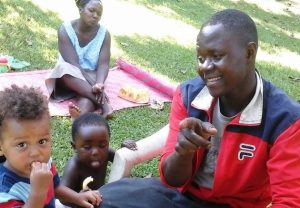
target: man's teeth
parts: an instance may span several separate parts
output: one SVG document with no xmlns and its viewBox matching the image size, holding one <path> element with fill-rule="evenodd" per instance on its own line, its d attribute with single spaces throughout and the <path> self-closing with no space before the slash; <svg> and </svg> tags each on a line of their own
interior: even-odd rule
<svg viewBox="0 0 300 208">
<path fill-rule="evenodd" d="M 216 77 L 214 78 L 210 78 L 206 80 L 210 82 L 212 81 L 216 81 L 222 78 L 220 77 Z"/>
</svg>

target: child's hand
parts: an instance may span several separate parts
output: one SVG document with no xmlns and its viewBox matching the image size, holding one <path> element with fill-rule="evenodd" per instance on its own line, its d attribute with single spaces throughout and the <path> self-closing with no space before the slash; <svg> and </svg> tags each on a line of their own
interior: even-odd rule
<svg viewBox="0 0 300 208">
<path fill-rule="evenodd" d="M 129 149 L 134 151 L 137 150 L 137 146 L 135 140 L 129 139 L 124 140 L 121 144 L 121 147 L 125 147 Z"/>
<path fill-rule="evenodd" d="M 30 177 L 31 190 L 36 192 L 40 194 L 45 192 L 46 193 L 47 193 L 52 180 L 52 178 L 53 176 L 46 163 L 34 162 L 33 164 L 32 162 L 32 167 Z"/>
<path fill-rule="evenodd" d="M 79 197 L 79 203 L 77 205 L 81 206 L 85 208 L 93 208 L 95 206 L 99 206 L 102 201 L 102 195 L 97 190 L 91 191 L 93 190 L 90 190 L 86 191 L 78 193 Z"/>
<path fill-rule="evenodd" d="M 31 189 L 30 194 L 24 206 L 25 207 L 43 207 L 46 199 L 47 195 L 53 176 L 46 163 L 34 162 L 31 165 L 30 181 Z"/>
</svg>

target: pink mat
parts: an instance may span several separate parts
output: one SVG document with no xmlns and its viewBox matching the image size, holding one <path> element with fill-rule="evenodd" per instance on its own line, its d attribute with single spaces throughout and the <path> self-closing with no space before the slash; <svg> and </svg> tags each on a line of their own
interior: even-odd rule
<svg viewBox="0 0 300 208">
<path fill-rule="evenodd" d="M 149 89 L 150 95 L 150 99 L 156 99 L 160 100 L 164 102 L 170 102 L 172 98 L 172 95 L 176 87 L 170 84 L 165 81 L 160 80 L 154 77 L 150 74 L 135 66 L 127 63 L 123 60 L 119 59 L 117 62 L 117 67 L 113 68 L 109 73 L 108 77 L 106 81 L 106 92 L 110 100 L 112 106 L 114 110 L 119 110 L 125 108 L 140 106 L 146 104 L 138 104 L 127 101 L 119 97 L 118 96 L 119 89 L 124 85 L 127 84 L 134 86 L 139 89 L 141 88 L 145 88 Z M 6 73 L 0 74 L 0 90 L 10 86 L 11 84 L 15 84 L 19 86 L 27 85 L 28 86 L 39 87 L 46 96 L 49 96 L 44 82 L 51 70 L 38 70 L 36 71 L 21 72 L 11 73 Z M 65 101 L 60 103 L 54 102 L 50 102 L 49 107 L 51 116 L 69 116 L 68 109 L 68 105 L 69 101 Z"/>
</svg>

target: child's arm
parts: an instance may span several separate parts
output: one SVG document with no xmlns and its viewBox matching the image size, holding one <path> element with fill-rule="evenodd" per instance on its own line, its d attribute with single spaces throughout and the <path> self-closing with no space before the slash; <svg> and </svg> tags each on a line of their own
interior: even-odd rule
<svg viewBox="0 0 300 208">
<path fill-rule="evenodd" d="M 79 174 L 80 170 L 78 170 L 76 164 L 75 157 L 73 156 L 68 162 L 64 169 L 63 178 L 62 176 L 61 184 L 66 186 L 71 189 L 77 192 L 79 192 L 81 189 L 81 185 L 79 179 L 80 181 L 80 177 Z"/>
<path fill-rule="evenodd" d="M 28 199 L 23 207 L 26 208 L 43 208 L 47 196 L 48 190 L 52 180 L 52 174 L 48 167 L 46 163 L 42 163 L 36 162 L 32 164 L 32 168 L 30 176 L 31 191 Z"/>
<path fill-rule="evenodd" d="M 78 193 L 67 187 L 63 185 L 59 185 L 59 186 L 55 188 L 55 196 L 63 203 L 69 204 L 73 204 L 86 208 L 93 208 L 95 204 L 95 206 L 99 206 L 102 200 L 101 196 L 99 192 L 100 191 L 94 191 L 88 190 L 90 191 L 82 192 Z"/>
</svg>

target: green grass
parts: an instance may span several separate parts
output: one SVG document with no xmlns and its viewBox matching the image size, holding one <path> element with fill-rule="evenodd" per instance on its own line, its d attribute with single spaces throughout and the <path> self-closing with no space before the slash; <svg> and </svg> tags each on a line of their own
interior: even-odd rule
<svg viewBox="0 0 300 208">
<path fill-rule="evenodd" d="M 31 63 L 31 69 L 43 69 L 52 67 L 57 58 L 57 43 L 56 32 L 61 21 L 56 13 L 48 11 L 46 13 L 30 1 L 26 0 L 1 0 L 0 9 L 0 52 L 2 54 L 8 54 L 21 60 L 25 60 Z"/>
<path fill-rule="evenodd" d="M 197 29 L 205 19 L 215 11 L 225 8 L 236 8 L 244 10 L 252 16 L 257 23 L 260 40 L 259 45 L 262 50 L 276 57 L 283 49 L 300 56 L 300 41 L 299 37 L 300 29 L 300 16 L 288 11 L 283 14 L 271 13 L 256 5 L 242 1 L 192 0 L 187 1 L 181 0 L 128 0 L 127 3 L 133 3 L 151 10 L 157 15 L 168 19 L 180 21 Z M 57 45 L 56 30 L 63 20 L 59 16 L 55 11 L 43 10 L 30 0 L 2 0 L 0 6 L 0 54 L 8 54 L 31 63 L 27 70 L 51 68 L 55 65 L 57 54 Z M 179 41 L 171 37 L 156 38 L 149 35 L 142 35 L 138 34 L 127 35 L 125 30 L 123 35 L 112 34 L 113 47 L 111 65 L 113 65 L 120 54 L 128 61 L 152 73 L 167 76 L 171 81 L 180 82 L 196 75 L 195 70 L 196 63 L 194 42 L 183 44 Z M 146 107 L 142 107 L 122 110 L 115 113 L 115 117 L 109 121 L 112 130 L 111 147 L 118 148 L 123 140 L 129 138 L 137 139 L 149 136 L 167 123 L 170 107 L 168 103 L 163 111 L 156 111 Z M 263 76 L 277 85 L 284 90 L 295 100 L 300 100 L 300 81 L 292 81 L 288 76 L 300 78 L 300 72 L 288 61 L 279 63 L 271 61 L 257 61 L 257 67 Z M 61 173 L 66 162 L 73 153 L 70 144 L 70 129 L 71 123 L 69 118 L 56 117 L 52 119 L 54 144 L 53 145 L 53 156 Z M 133 171 L 134 176 L 158 175 L 157 169 L 158 157 L 135 167 Z M 180 34 L 183 28 L 176 28 L 171 32 Z M 290 1 L 280 1 L 283 5 Z M 134 24 L 132 21 L 125 24 Z M 157 28 L 158 34 L 161 29 Z M 119 53 L 114 52 L 117 48 Z M 196 40 L 196 36 L 192 38 Z M 127 43 L 126 45 L 120 43 Z"/>
</svg>

